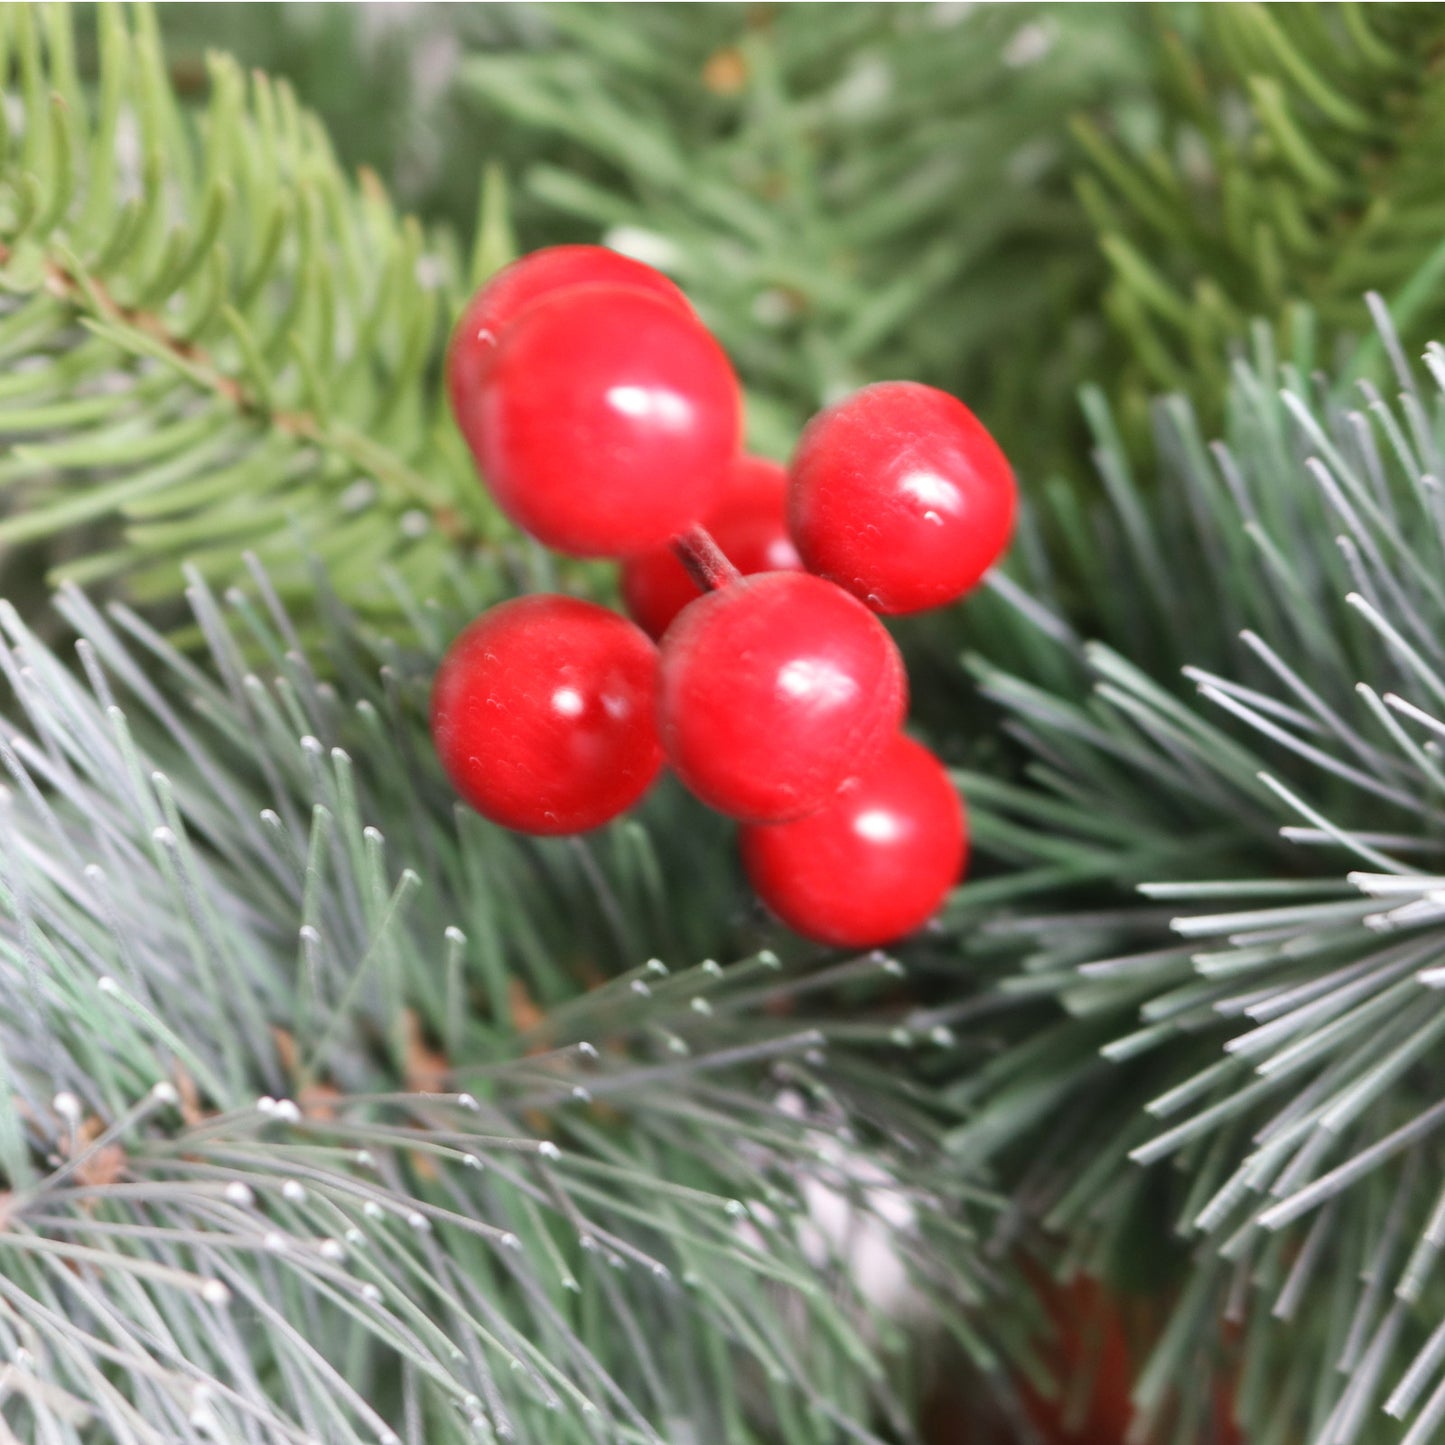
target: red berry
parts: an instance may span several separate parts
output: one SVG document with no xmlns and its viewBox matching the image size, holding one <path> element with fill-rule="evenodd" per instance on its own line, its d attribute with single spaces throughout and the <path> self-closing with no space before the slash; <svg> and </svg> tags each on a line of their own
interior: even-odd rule
<svg viewBox="0 0 1445 1445">
<path fill-rule="evenodd" d="M 721 495 L 740 441 L 740 390 L 727 358 L 707 329 L 658 296 L 633 288 L 595 285 L 568 288 L 530 306 L 506 329 L 479 396 L 478 458 L 490 490 L 504 511 L 520 526 L 550 547 L 581 556 L 621 556 L 657 548 L 707 515 Z"/>
<path fill-rule="evenodd" d="M 442 660 L 432 691 L 431 730 L 441 763 L 460 795 L 481 814 L 503 826 L 534 834 L 574 833 L 600 826 L 635 803 L 653 782 L 663 760 L 656 732 L 657 651 L 636 625 L 595 604 L 559 596 L 541 595 L 515 599 L 490 609 L 461 633 Z"/>
<path fill-rule="evenodd" d="M 951 603 L 976 584 L 1003 553 L 1012 532 L 1016 507 L 1016 486 L 1010 466 L 991 436 L 968 408 L 947 393 L 913 382 L 889 382 L 867 387 L 816 416 L 805 429 L 792 464 L 788 509 L 791 531 L 806 567 L 850 590 L 880 613 L 908 613 Z"/>
<path fill-rule="evenodd" d="M 554 291 L 581 284 L 617 284 L 640 288 L 659 296 L 688 318 L 694 315 L 686 297 L 669 279 L 651 267 L 607 248 L 587 245 L 563 245 L 532 252 L 501 269 L 473 296 L 454 330 L 448 354 L 447 377 L 452 412 L 471 447 L 475 450 L 477 397 L 503 331 L 527 306 Z"/>
<path fill-rule="evenodd" d="M 787 530 L 785 515 L 786 470 L 776 462 L 752 456 L 740 456 L 729 472 L 726 497 L 702 522 L 730 562 L 743 574 L 801 570 L 801 563 Z M 622 570 L 622 595 L 628 612 L 653 638 L 660 638 L 678 612 L 702 593 L 669 547 L 625 560 Z"/>
<path fill-rule="evenodd" d="M 742 857 L 752 885 L 767 906 L 795 931 L 818 942 L 841 947 L 869 947 L 893 941 L 917 929 L 933 915 L 962 872 L 967 849 L 964 809 L 941 763 L 925 748 L 899 733 L 871 769 L 846 785 L 826 808 L 794 821 L 770 826 L 749 826 L 741 830 Z"/>
<path fill-rule="evenodd" d="M 660 721 L 664 749 L 681 779 L 701 799 L 727 815 L 752 821 L 775 821 L 800 816 L 829 802 L 846 780 L 868 766 L 900 724 L 906 705 L 906 679 L 902 660 L 887 630 L 855 599 L 829 583 L 805 573 L 763 573 L 730 584 L 687 606 L 669 629 L 661 647 Z"/>
<path fill-rule="evenodd" d="M 1042 1280 L 1038 1288 L 1055 1330 L 1047 1344 L 1044 1363 L 1057 1382 L 1061 1393 L 1049 1399 L 1025 1383 L 1022 1399 L 1031 1420 L 1046 1445 L 1104 1445 L 1104 1441 L 1124 1445 L 1134 1413 L 1131 1398 L 1134 1369 L 1128 1337 L 1119 1305 L 1098 1282 L 1080 1275 L 1069 1285 Z M 1221 1445 L 1227 1437 L 1217 1433 L 1213 1438 Z"/>
</svg>

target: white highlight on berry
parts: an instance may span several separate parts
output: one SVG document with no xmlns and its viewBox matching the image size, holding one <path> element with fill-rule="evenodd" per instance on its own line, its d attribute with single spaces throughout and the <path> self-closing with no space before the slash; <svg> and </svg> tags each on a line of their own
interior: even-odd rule
<svg viewBox="0 0 1445 1445">
<path fill-rule="evenodd" d="M 865 841 L 884 844 L 896 841 L 902 835 L 897 816 L 885 809 L 869 809 L 857 815 L 853 822 L 853 831 Z"/>
<path fill-rule="evenodd" d="M 655 421 L 665 427 L 681 430 L 691 423 L 693 408 L 687 398 L 661 386 L 644 386 L 626 384 L 610 387 L 606 394 L 607 406 L 628 417 Z"/>
<path fill-rule="evenodd" d="M 585 699 L 577 689 L 563 686 L 558 688 L 552 693 L 551 702 L 553 710 L 563 717 L 573 718 L 580 717 L 585 710 Z"/>
<path fill-rule="evenodd" d="M 954 484 L 947 479 L 929 471 L 916 471 L 910 473 L 899 481 L 897 490 L 923 507 L 936 512 L 940 510 L 956 514 L 961 510 L 959 494 Z"/>
<path fill-rule="evenodd" d="M 779 672 L 777 680 L 779 688 L 789 696 L 804 699 L 814 699 L 828 707 L 848 705 L 859 692 L 857 681 L 845 671 L 830 665 L 822 658 L 798 658 L 787 663 Z"/>
</svg>

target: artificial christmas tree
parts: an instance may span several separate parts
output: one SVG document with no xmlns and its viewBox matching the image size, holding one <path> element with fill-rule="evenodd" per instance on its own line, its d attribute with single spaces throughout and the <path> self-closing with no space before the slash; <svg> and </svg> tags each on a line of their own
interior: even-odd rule
<svg viewBox="0 0 1445 1445">
<path fill-rule="evenodd" d="M 166 44 L 167 11 L 16 6 L 0 15 L 6 94 L 0 164 L 0 431 L 6 440 L 0 731 L 0 1423 L 21 1441 L 739 1442 L 774 1445 L 1035 1438 L 1085 1421 L 1147 1441 L 1423 1445 L 1442 1430 L 1440 1047 L 1445 354 L 1417 329 L 1439 315 L 1438 220 L 1424 177 L 1440 101 L 1438 7 L 1091 11 L 856 7 L 540 8 L 465 35 L 457 84 L 492 117 L 529 240 L 651 244 L 738 363 L 755 447 L 783 456 L 807 415 L 855 384 L 900 377 L 957 390 L 1017 462 L 1022 503 L 1013 554 L 963 606 L 899 625 L 916 726 L 966 800 L 971 872 L 930 925 L 883 951 L 805 943 L 752 901 L 730 829 L 665 779 L 634 814 L 579 838 L 522 838 L 457 804 L 428 716 L 445 649 L 472 619 L 529 591 L 616 609 L 615 566 L 550 556 L 521 536 L 480 487 L 446 401 L 445 351 L 468 292 L 511 258 L 505 186 L 487 186 L 472 264 L 451 229 L 399 217 L 374 177 L 350 178 L 291 91 L 215 56 L 203 85 Z M 752 874 L 785 918 L 835 842 L 821 813 L 748 850 Z M 1172 219 L 1227 217 L 1229 287 L 1194 284 L 1222 256 Z M 1160 55 L 1198 62 L 1220 99 L 1179 101 Z M 1115 140 L 1070 154 L 1063 119 L 1081 105 Z M 1086 1296 L 1109 1326 L 1079 1342 L 1059 1301 Z M 1138 172 L 1117 160 L 1162 134 L 1176 149 Z M 1105 168 L 1130 208 L 1101 211 L 1090 167 Z M 986 300 L 1009 276 L 1043 276 L 1011 305 Z M 1129 299 L 1175 316 L 1174 333 L 1139 324 Z M 1150 227 L 1152 272 L 1116 236 Z M 1113 265 L 1112 339 L 1092 324 Z M 1086 457 L 1065 396 L 1085 383 Z M 1278 266 L 1263 203 L 1301 266 Z M 1141 400 L 1163 364 L 1180 394 Z"/>
</svg>

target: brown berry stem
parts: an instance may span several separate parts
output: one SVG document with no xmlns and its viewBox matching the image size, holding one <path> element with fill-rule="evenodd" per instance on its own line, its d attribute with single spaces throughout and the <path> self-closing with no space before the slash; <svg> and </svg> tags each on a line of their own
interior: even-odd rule
<svg viewBox="0 0 1445 1445">
<path fill-rule="evenodd" d="M 741 574 L 728 559 L 707 530 L 699 525 L 673 539 L 671 545 L 674 552 L 695 583 L 705 592 L 715 590 L 740 580 Z"/>
</svg>

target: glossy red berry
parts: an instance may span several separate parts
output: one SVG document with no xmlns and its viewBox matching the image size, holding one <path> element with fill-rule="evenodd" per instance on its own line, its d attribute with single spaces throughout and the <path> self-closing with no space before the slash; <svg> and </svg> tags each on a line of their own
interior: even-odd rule
<svg viewBox="0 0 1445 1445">
<path fill-rule="evenodd" d="M 660 731 L 668 759 L 682 780 L 698 797 L 726 815 L 752 821 L 773 821 L 799 816 L 827 803 L 847 779 L 867 768 L 900 723 L 906 707 L 906 679 L 901 656 L 886 630 L 859 602 L 832 584 L 805 573 L 765 573 L 731 583 L 687 606 L 670 627 L 661 646 Z"/>
<path fill-rule="evenodd" d="M 453 415 L 474 451 L 479 391 L 504 330 L 532 303 L 558 290 L 582 284 L 616 284 L 640 288 L 658 296 L 687 318 L 695 315 L 685 296 L 668 278 L 651 267 L 602 246 L 563 245 L 531 252 L 498 271 L 472 298 L 453 331 L 447 359 L 447 381 Z"/>
<path fill-rule="evenodd" d="M 479 394 L 478 457 L 488 487 L 504 511 L 521 527 L 552 548 L 581 556 L 623 556 L 659 547 L 706 515 L 720 498 L 740 439 L 741 409 L 739 386 L 725 355 L 707 330 L 658 296 L 633 288 L 596 285 L 567 288 L 529 307 L 506 328 Z"/>
<path fill-rule="evenodd" d="M 636 625 L 595 604 L 560 596 L 540 595 L 515 599 L 490 609 L 461 633 L 442 660 L 432 691 L 431 731 L 442 766 L 463 799 L 486 817 L 506 827 L 534 834 L 574 833 L 600 826 L 638 801 L 654 779 L 663 761 L 656 728 L 657 651 Z"/>
<path fill-rule="evenodd" d="M 785 515 L 786 469 L 776 462 L 757 457 L 740 456 L 729 471 L 725 498 L 701 523 L 731 563 L 745 576 L 764 571 L 799 571 L 803 567 L 788 532 Z M 702 593 L 669 547 L 624 560 L 621 579 L 623 600 L 630 615 L 654 638 L 660 638 L 675 616 Z"/>
<path fill-rule="evenodd" d="M 852 591 L 876 611 L 894 614 L 913 612 L 951 603 L 976 584 L 1001 556 L 1011 536 L 1016 510 L 1016 486 L 1010 465 L 988 432 L 968 408 L 946 393 L 916 382 L 887 382 L 865 388 L 816 416 L 805 429 L 791 466 L 788 511 L 792 535 L 807 568 Z"/>
<path fill-rule="evenodd" d="M 810 939 L 833 946 L 861 948 L 885 944 L 911 933 L 932 917 L 962 872 L 967 849 L 964 813 L 958 796 L 940 762 L 925 748 L 899 733 L 869 771 L 847 784 L 827 807 L 793 822 L 741 829 L 741 847 L 745 869 L 759 897 L 786 925 Z"/>
<path fill-rule="evenodd" d="M 1067 1285 L 1041 1278 L 1035 1285 L 1054 1330 L 1044 1342 L 1043 1361 L 1060 1392 L 1050 1398 L 1025 1382 L 1021 1393 L 1026 1411 L 1045 1445 L 1096 1445 L 1127 1440 L 1134 1413 L 1131 1396 L 1136 1367 L 1120 1303 L 1097 1281 L 1081 1274 Z M 1224 1445 L 1233 1437 L 1222 1416 L 1208 1436 L 1217 1445 Z"/>
</svg>

